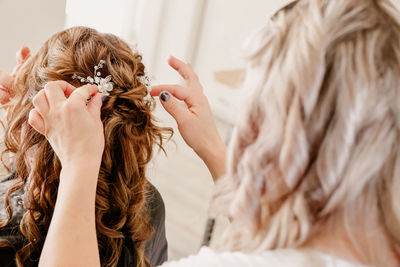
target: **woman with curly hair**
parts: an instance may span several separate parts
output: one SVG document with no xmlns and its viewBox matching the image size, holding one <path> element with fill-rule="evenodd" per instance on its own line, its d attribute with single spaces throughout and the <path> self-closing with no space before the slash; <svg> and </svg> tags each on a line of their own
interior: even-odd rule
<svg viewBox="0 0 400 267">
<path fill-rule="evenodd" d="M 102 34 L 92 29 L 81 27 L 75 27 L 56 34 L 50 38 L 34 56 L 28 58 L 16 72 L 16 76 L 12 86 L 14 95 L 11 101 L 4 106 L 7 112 L 4 122 L 5 132 L 5 156 L 10 156 L 7 167 L 11 174 L 0 183 L 0 193 L 3 197 L 4 205 L 0 211 L 1 218 L 0 229 L 1 263 L 13 265 L 13 257 L 17 266 L 36 266 L 38 262 L 54 210 L 63 168 L 63 159 L 59 157 L 46 137 L 28 125 L 29 115 L 35 104 L 35 98 L 43 93 L 42 89 L 51 81 L 63 81 L 77 87 L 85 85 L 84 79 L 75 77 L 112 77 L 112 92 L 104 91 L 102 108 L 101 113 L 101 124 L 104 129 L 104 150 L 100 161 L 95 198 L 96 206 L 95 210 L 97 243 L 102 266 L 147 266 L 160 264 L 167 259 L 167 245 L 165 237 L 164 210 L 162 199 L 158 192 L 148 181 L 146 175 L 146 165 L 151 160 L 155 146 L 162 148 L 165 133 L 171 133 L 171 129 L 161 128 L 156 125 L 152 113 L 153 101 L 148 95 L 145 72 L 141 56 L 115 35 Z M 85 132 L 69 138 L 76 138 L 75 144 L 84 142 Z M 90 162 L 76 154 L 75 160 L 80 160 L 90 169 Z M 46 96 L 50 102 L 52 92 Z M 52 129 L 46 128 L 50 135 Z"/>
</svg>

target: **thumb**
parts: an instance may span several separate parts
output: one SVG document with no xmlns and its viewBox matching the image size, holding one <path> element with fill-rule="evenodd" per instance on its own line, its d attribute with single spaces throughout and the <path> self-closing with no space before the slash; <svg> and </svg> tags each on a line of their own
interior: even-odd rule
<svg viewBox="0 0 400 267">
<path fill-rule="evenodd" d="M 107 96 L 103 94 L 99 93 L 96 94 L 96 95 L 92 97 L 88 103 L 87 107 L 90 114 L 91 113 L 95 118 L 99 118 L 100 117 L 101 109 L 103 103 L 103 99 L 107 98 Z"/>
<path fill-rule="evenodd" d="M 45 126 L 44 121 L 42 117 L 39 112 L 35 109 L 32 109 L 29 114 L 28 122 L 35 130 L 43 135 L 45 135 Z"/>
<path fill-rule="evenodd" d="M 188 115 L 188 110 L 178 102 L 176 98 L 174 97 L 169 93 L 165 91 L 160 94 L 160 99 L 163 106 L 166 111 L 175 119 L 178 124 L 182 123 Z"/>
</svg>

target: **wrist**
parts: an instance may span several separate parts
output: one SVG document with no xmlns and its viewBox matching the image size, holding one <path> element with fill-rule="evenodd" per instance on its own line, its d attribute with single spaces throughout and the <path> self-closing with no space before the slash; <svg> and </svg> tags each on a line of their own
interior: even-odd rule
<svg viewBox="0 0 400 267">
<path fill-rule="evenodd" d="M 101 163 L 101 157 L 97 157 L 85 156 L 81 155 L 83 156 L 76 156 L 69 158 L 65 158 L 61 160 L 62 169 L 73 170 L 77 171 L 82 170 L 93 171 L 93 172 L 97 171 L 100 167 Z"/>
<path fill-rule="evenodd" d="M 95 192 L 96 191 L 97 183 L 100 167 L 100 163 L 90 161 L 88 162 L 80 161 L 82 162 L 70 162 L 67 164 L 63 165 L 61 170 L 60 177 L 60 189 L 66 188 L 67 190 L 78 191 L 83 190 L 87 190 Z"/>
<path fill-rule="evenodd" d="M 78 168 L 82 166 L 95 167 L 100 166 L 104 150 L 104 145 L 103 147 L 97 146 L 87 146 L 88 141 L 84 142 L 83 143 L 83 139 L 82 142 L 77 142 L 73 145 L 71 145 L 66 149 L 60 149 L 56 155 L 60 155 L 60 160 L 63 167 L 74 168 Z"/>
<path fill-rule="evenodd" d="M 226 165 L 227 149 L 224 143 L 221 140 L 221 143 L 215 146 L 209 146 L 207 150 L 204 150 L 202 156 L 200 156 L 203 161 L 206 165 L 210 172 L 214 180 L 215 181 L 222 176 L 226 174 Z"/>
</svg>

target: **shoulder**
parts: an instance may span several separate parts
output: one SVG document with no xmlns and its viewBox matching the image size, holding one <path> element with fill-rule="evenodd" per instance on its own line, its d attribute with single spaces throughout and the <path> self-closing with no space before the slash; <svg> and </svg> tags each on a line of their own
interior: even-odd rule
<svg viewBox="0 0 400 267">
<path fill-rule="evenodd" d="M 296 250 L 288 249 L 277 250 L 260 253 L 225 252 L 218 253 L 207 247 L 203 247 L 197 255 L 193 255 L 175 262 L 170 262 L 166 263 L 161 267 L 199 267 L 204 266 L 215 267 L 224 266 L 237 267 L 241 266 L 258 267 L 274 267 L 278 266 L 287 267 L 309 267 L 313 266 L 324 267 L 350 267 L 361 266 L 343 261 L 343 260 L 313 252 L 301 252 Z"/>
<path fill-rule="evenodd" d="M 255 267 L 284 266 L 286 265 L 276 265 L 276 263 L 270 263 L 270 259 L 264 255 L 257 255 L 247 254 L 239 252 L 217 252 L 207 247 L 202 247 L 197 255 L 193 255 L 175 262 L 169 262 L 161 266 L 164 267 L 181 267 L 185 266 L 190 267 L 203 267 L 201 266 L 217 267 L 222 266 L 239 267 L 244 266 Z"/>
<path fill-rule="evenodd" d="M 25 239 L 19 229 L 19 225 L 21 220 L 23 216 L 26 211 L 23 204 L 23 196 L 24 190 L 22 189 L 11 194 L 10 199 L 10 204 L 12 208 L 13 212 L 12 217 L 8 224 L 0 229 L 0 242 L 2 243 L 3 247 L 0 248 L 0 262 L 3 263 L 10 259 L 13 261 L 14 256 L 11 258 L 9 258 L 11 252 L 8 247 L 4 247 L 4 243 L 11 244 L 14 248 L 18 249 L 22 247 L 25 241 Z M 8 214 L 5 207 L 5 200 L 7 192 L 14 183 L 14 173 L 0 179 L 0 221 L 8 220 Z"/>
<path fill-rule="evenodd" d="M 238 252 L 225 252 L 219 253 L 207 247 L 202 247 L 198 254 L 190 256 L 174 262 L 168 262 L 161 266 L 164 267 L 198 267 L 207 266 L 211 267 L 228 266 L 233 267 L 246 266 L 253 267 L 264 266 L 266 267 L 270 265 L 266 265 L 264 259 L 258 259 L 254 257 Z"/>
<path fill-rule="evenodd" d="M 0 179 L 0 220 L 2 220 L 7 219 L 8 215 L 6 211 L 5 204 L 5 200 L 8 189 L 13 185 L 15 181 L 14 179 L 14 175 L 13 173 L 9 175 Z M 11 195 L 10 202 L 11 205 L 13 210 L 13 216 L 12 221 L 14 221 L 19 222 L 26 210 L 25 209 L 22 203 L 23 203 L 24 189 L 22 189 L 15 192 Z"/>
<path fill-rule="evenodd" d="M 146 257 L 148 258 L 152 266 L 156 266 L 161 264 L 168 259 L 168 246 L 166 237 L 165 222 L 165 207 L 164 202 L 161 195 L 157 189 L 149 182 L 148 184 L 147 205 L 149 213 L 149 222 L 152 227 L 154 231 L 152 238 L 146 243 L 145 250 Z"/>
<path fill-rule="evenodd" d="M 147 205 L 149 213 L 150 223 L 153 227 L 157 227 L 159 224 L 164 222 L 165 218 L 165 207 L 163 199 L 161 195 L 155 186 L 148 182 L 148 191 L 146 199 L 147 199 Z"/>
</svg>

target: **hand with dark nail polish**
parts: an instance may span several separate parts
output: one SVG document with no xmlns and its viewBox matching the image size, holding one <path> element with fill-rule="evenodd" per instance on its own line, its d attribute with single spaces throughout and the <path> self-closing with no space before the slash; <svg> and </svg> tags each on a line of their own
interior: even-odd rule
<svg viewBox="0 0 400 267">
<path fill-rule="evenodd" d="M 216 179 L 225 174 L 226 154 L 226 147 L 217 130 L 207 98 L 203 93 L 203 89 L 196 74 L 190 66 L 176 58 L 172 57 L 169 60 L 170 66 L 177 70 L 182 77 L 186 80 L 187 86 L 173 85 L 160 85 L 152 87 L 151 95 L 160 97 L 161 102 L 166 111 L 172 115 L 178 124 L 178 128 L 184 140 L 198 155 L 205 163 L 210 171 L 214 179 Z M 184 101 L 186 106 L 182 105 L 178 100 Z"/>
<path fill-rule="evenodd" d="M 167 92 L 162 92 L 160 96 L 161 100 L 165 102 L 169 100 L 170 96 Z"/>
</svg>

